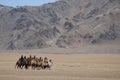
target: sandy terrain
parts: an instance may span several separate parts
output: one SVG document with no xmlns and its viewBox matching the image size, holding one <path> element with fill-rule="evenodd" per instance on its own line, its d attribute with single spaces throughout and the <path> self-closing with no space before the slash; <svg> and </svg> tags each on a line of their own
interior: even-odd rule
<svg viewBox="0 0 120 80">
<path fill-rule="evenodd" d="M 9 53 L 11 54 L 1 52 L 0 55 L 0 80 L 120 80 L 120 55 L 118 54 L 33 54 L 36 55 L 38 57 L 42 56 L 43 57 L 47 56 L 47 57 L 52 59 L 54 63 L 54 64 L 51 70 L 34 70 L 30 69 L 28 70 L 22 69 L 24 70 L 19 69 L 15 69 L 15 63 L 18 58 L 19 58 L 22 53 Z M 29 56 L 29 54 L 25 54 L 23 55 Z"/>
</svg>

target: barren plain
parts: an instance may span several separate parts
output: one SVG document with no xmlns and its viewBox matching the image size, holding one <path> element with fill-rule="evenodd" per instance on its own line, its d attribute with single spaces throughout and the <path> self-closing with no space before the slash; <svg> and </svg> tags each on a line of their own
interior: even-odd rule
<svg viewBox="0 0 120 80">
<path fill-rule="evenodd" d="M 15 52 L 11 53 L 7 52 L 1 52 L 0 55 L 0 80 L 120 80 L 120 55 L 118 54 L 51 54 L 35 53 Z M 32 56 L 35 55 L 38 57 L 45 57 L 47 56 L 48 58 L 53 60 L 54 64 L 51 70 L 37 70 L 27 69 L 29 70 L 23 69 L 15 69 L 15 64 L 18 59 L 22 54 L 28 56 L 31 54 Z"/>
</svg>

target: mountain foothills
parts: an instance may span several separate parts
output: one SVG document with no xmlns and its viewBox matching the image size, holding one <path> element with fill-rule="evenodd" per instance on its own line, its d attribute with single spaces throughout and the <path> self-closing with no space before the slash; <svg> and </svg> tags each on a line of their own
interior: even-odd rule
<svg viewBox="0 0 120 80">
<path fill-rule="evenodd" d="M 60 0 L 53 3 L 43 4 L 45 5 L 39 6 L 30 6 L 12 7 L 1 5 L 0 6 L 0 49 L 8 50 L 25 49 L 37 49 L 49 47 L 54 47 L 71 48 L 75 48 L 79 47 L 83 45 L 89 45 L 112 44 L 116 43 L 120 46 L 120 0 Z"/>
</svg>

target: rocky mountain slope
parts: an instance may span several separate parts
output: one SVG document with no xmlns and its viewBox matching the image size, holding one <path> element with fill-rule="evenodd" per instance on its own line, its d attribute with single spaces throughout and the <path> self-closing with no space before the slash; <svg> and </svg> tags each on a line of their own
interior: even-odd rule
<svg viewBox="0 0 120 80">
<path fill-rule="evenodd" d="M 25 6 L 13 8 L 8 6 L 0 5 L 0 49 L 28 49 L 36 49 L 48 47 L 53 47 L 72 48 L 76 48 L 85 44 L 86 45 L 98 45 L 108 43 L 112 41 L 113 44 L 117 42 L 118 46 L 120 43 L 120 0 L 60 0 L 53 3 L 43 4 L 45 5 L 39 6 Z"/>
</svg>

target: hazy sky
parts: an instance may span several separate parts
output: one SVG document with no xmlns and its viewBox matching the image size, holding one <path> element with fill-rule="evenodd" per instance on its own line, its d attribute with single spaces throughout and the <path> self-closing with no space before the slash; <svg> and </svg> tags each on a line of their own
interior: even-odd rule
<svg viewBox="0 0 120 80">
<path fill-rule="evenodd" d="M 38 6 L 43 4 L 57 1 L 58 0 L 0 0 L 0 4 L 5 5 L 12 6 L 16 7 L 14 6 Z"/>
</svg>

